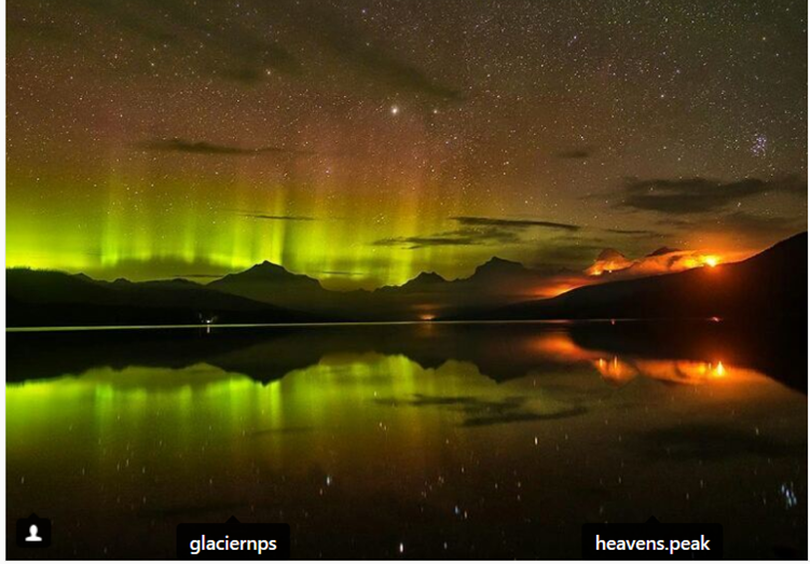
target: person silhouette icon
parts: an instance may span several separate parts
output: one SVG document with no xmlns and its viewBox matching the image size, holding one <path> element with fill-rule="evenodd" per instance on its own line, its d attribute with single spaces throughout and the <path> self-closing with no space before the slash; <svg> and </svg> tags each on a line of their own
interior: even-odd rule
<svg viewBox="0 0 810 564">
<path fill-rule="evenodd" d="M 41 542 L 42 538 L 38 536 L 38 528 L 35 524 L 31 524 L 29 528 L 29 536 L 25 538 L 25 542 Z"/>
<path fill-rule="evenodd" d="M 43 549 L 51 546 L 52 538 L 52 524 L 50 519 L 40 517 L 32 512 L 29 517 L 21 518 L 17 520 L 16 529 L 16 543 L 18 547 L 30 549 Z"/>
</svg>

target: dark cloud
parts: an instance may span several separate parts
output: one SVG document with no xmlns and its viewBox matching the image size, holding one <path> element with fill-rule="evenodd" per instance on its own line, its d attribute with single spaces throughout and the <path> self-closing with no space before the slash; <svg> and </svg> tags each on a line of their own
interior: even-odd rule
<svg viewBox="0 0 810 564">
<path fill-rule="evenodd" d="M 255 213 L 243 213 L 242 216 L 260 220 L 277 221 L 300 221 L 304 222 L 317 221 L 317 218 L 306 216 L 271 215 Z"/>
<path fill-rule="evenodd" d="M 445 100 L 461 99 L 460 91 L 430 77 L 417 66 L 395 55 L 362 27 L 352 24 L 341 12 L 327 9 L 322 2 L 305 3 L 279 0 L 270 3 L 254 3 L 250 19 L 235 17 L 224 4 L 211 3 L 203 10 L 184 0 L 135 0 L 127 3 L 102 0 L 71 0 L 75 6 L 96 16 L 105 28 L 127 31 L 146 43 L 168 48 L 188 66 L 193 66 L 197 72 L 248 85 L 260 84 L 275 73 L 287 76 L 304 76 L 314 66 L 320 67 L 329 54 L 350 73 L 359 74 L 371 83 L 383 86 L 388 94 L 401 92 L 422 95 Z M 301 50 L 301 44 L 307 44 L 316 48 Z M 301 53 L 308 53 L 308 59 L 303 61 Z"/>
<path fill-rule="evenodd" d="M 748 197 L 773 192 L 801 195 L 806 194 L 807 186 L 806 182 L 795 175 L 781 178 L 765 180 L 756 178 L 747 178 L 737 181 L 727 182 L 699 177 L 687 179 L 654 179 L 642 180 L 628 177 L 620 191 L 621 197 L 616 206 L 643 210 L 654 211 L 667 214 L 681 214 L 715 212 L 732 203 Z"/>
<path fill-rule="evenodd" d="M 633 229 L 605 229 L 606 232 L 615 234 L 624 235 L 629 235 L 652 236 L 657 237 L 661 236 L 661 233 L 656 231 L 651 230 Z"/>
<path fill-rule="evenodd" d="M 581 160 L 589 158 L 596 153 L 596 148 L 589 146 L 585 147 L 561 151 L 556 153 L 555 156 L 559 158 L 564 159 Z"/>
<path fill-rule="evenodd" d="M 125 30 L 148 42 L 170 47 L 189 64 L 197 67 L 199 71 L 225 77 L 239 82 L 253 84 L 266 77 L 268 70 L 290 75 L 298 74 L 301 69 L 300 63 L 287 48 L 274 41 L 268 40 L 261 30 L 262 26 L 248 26 L 231 17 L 212 18 L 208 10 L 204 11 L 183 0 L 137 0 L 127 3 L 98 0 L 72 0 L 76 6 L 99 17 L 103 25 L 114 30 Z M 205 56 L 196 57 L 201 45 L 204 49 Z"/>
<path fill-rule="evenodd" d="M 694 228 L 697 224 L 693 221 L 684 219 L 680 219 L 673 217 L 668 217 L 657 222 L 660 225 L 664 225 L 672 227 L 681 228 Z"/>
<path fill-rule="evenodd" d="M 582 228 L 576 225 L 536 220 L 517 220 L 486 217 L 459 216 L 448 218 L 460 225 L 460 229 L 422 236 L 398 237 L 381 239 L 371 243 L 376 246 L 399 246 L 412 250 L 428 247 L 453 246 L 469 246 L 521 243 L 521 234 L 531 228 L 539 227 L 567 231 L 577 231 Z"/>
<path fill-rule="evenodd" d="M 321 2 L 278 1 L 252 4 L 249 17 L 237 17 L 226 4 L 210 3 L 203 9 L 185 0 L 133 0 L 129 2 L 112 2 L 105 0 L 65 0 L 57 14 L 72 9 L 84 16 L 83 23 L 89 22 L 105 32 L 126 33 L 133 39 L 159 50 L 163 57 L 170 57 L 198 75 L 224 79 L 250 86 L 265 82 L 275 75 L 303 78 L 323 75 L 323 63 L 331 64 L 338 72 L 342 71 L 354 87 L 365 81 L 368 85 L 382 87 L 384 95 L 408 94 L 448 101 L 461 100 L 461 91 L 429 75 L 416 64 L 394 53 L 381 38 L 370 34 L 366 28 L 350 21 L 342 12 L 328 8 Z M 101 30 L 88 34 L 86 25 L 80 29 L 67 26 L 67 32 L 49 33 L 54 26 L 47 21 L 28 23 L 31 18 L 15 16 L 15 21 L 25 22 L 12 28 L 14 34 L 82 46 L 83 51 L 99 51 L 102 45 L 87 41 L 86 36 L 101 35 Z M 152 72 L 145 60 L 141 59 L 128 66 L 129 71 Z"/>
<path fill-rule="evenodd" d="M 520 241 L 519 235 L 513 231 L 496 228 L 485 228 L 483 229 L 462 229 L 423 236 L 399 237 L 381 239 L 371 243 L 376 246 L 394 246 L 414 250 L 429 247 L 456 246 L 471 246 L 515 243 Z"/>
<path fill-rule="evenodd" d="M 177 152 L 206 155 L 239 156 L 251 156 L 265 154 L 313 154 L 309 152 L 278 147 L 245 148 L 234 146 L 214 144 L 203 141 L 191 141 L 179 138 L 170 139 L 156 139 L 142 142 L 137 145 L 141 149 L 158 152 Z"/>
<path fill-rule="evenodd" d="M 561 223 L 537 220 L 517 220 L 486 217 L 482 217 L 460 216 L 460 217 L 449 218 L 458 222 L 462 225 L 469 226 L 489 226 L 509 228 L 543 227 L 568 231 L 579 231 L 582 226 L 571 224 Z"/>
<path fill-rule="evenodd" d="M 376 38 L 371 37 L 359 27 L 351 24 L 343 15 L 335 11 L 328 11 L 322 1 L 308 3 L 302 6 L 306 13 L 296 21 L 306 23 L 306 28 L 301 30 L 311 35 L 312 39 L 331 52 L 351 69 L 363 76 L 395 92 L 405 92 L 448 101 L 460 100 L 462 96 L 460 91 L 429 76 L 416 66 L 394 55 Z M 286 4 L 288 13 L 299 6 L 300 2 Z"/>
</svg>

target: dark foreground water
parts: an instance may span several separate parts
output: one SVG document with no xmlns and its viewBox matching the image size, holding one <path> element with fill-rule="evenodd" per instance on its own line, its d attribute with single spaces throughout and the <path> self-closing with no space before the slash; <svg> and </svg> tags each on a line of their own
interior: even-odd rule
<svg viewBox="0 0 810 564">
<path fill-rule="evenodd" d="M 807 556 L 807 375 L 805 334 L 790 327 L 738 327 L 702 321 L 678 325 L 640 322 L 555 324 L 389 325 L 292 328 L 193 329 L 7 334 L 7 550 L 10 558 L 172 558 L 177 523 L 223 521 L 233 514 L 245 522 L 289 522 L 293 558 L 578 558 L 582 522 L 638 522 L 653 514 L 664 522 L 718 522 L 724 526 L 726 555 L 738 558 Z M 32 512 L 53 520 L 53 548 L 28 554 L 13 544 L 15 520 Z"/>
</svg>

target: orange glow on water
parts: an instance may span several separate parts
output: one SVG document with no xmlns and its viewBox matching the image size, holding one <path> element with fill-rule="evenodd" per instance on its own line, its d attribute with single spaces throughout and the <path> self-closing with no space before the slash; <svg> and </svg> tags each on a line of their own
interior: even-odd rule
<svg viewBox="0 0 810 564">
<path fill-rule="evenodd" d="M 610 352 L 582 347 L 578 344 L 565 332 L 545 334 L 532 339 L 527 344 L 532 351 L 545 357 L 559 361 L 587 363 L 593 367 L 605 381 L 614 384 L 624 384 L 639 377 L 690 385 L 703 385 L 718 380 L 738 382 L 760 374 L 753 370 L 734 365 L 725 364 L 721 359 L 707 361 L 683 359 L 649 359 L 627 356 L 623 358 Z"/>
<path fill-rule="evenodd" d="M 743 378 L 752 371 L 732 366 L 725 366 L 722 361 L 712 362 L 706 362 L 682 360 L 644 360 L 635 363 L 641 373 L 652 378 L 687 384 L 703 384 L 715 379 L 722 379 L 726 377 Z"/>
<path fill-rule="evenodd" d="M 536 351 L 552 358 L 558 358 L 561 360 L 577 360 L 588 361 L 594 358 L 597 353 L 590 351 L 579 346 L 573 341 L 569 335 L 562 333 L 553 333 L 540 336 L 531 341 L 531 348 Z"/>
<path fill-rule="evenodd" d="M 612 360 L 608 361 L 601 357 L 593 363 L 595 368 L 606 381 L 619 384 L 629 382 L 639 373 L 631 364 L 619 360 L 615 355 Z"/>
</svg>

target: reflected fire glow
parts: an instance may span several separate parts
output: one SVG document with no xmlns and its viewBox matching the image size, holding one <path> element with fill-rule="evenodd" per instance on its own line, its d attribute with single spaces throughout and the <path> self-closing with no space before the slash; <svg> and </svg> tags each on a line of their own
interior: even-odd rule
<svg viewBox="0 0 810 564">
<path fill-rule="evenodd" d="M 673 359 L 659 359 L 621 358 L 617 355 L 597 350 L 587 349 L 579 346 L 565 332 L 539 336 L 531 344 L 532 350 L 560 361 L 590 363 L 602 377 L 606 381 L 612 384 L 624 385 L 638 376 L 684 384 L 698 385 L 720 379 L 731 378 L 737 379 L 761 376 L 757 371 L 728 364 L 719 359 L 705 360 Z"/>
</svg>

